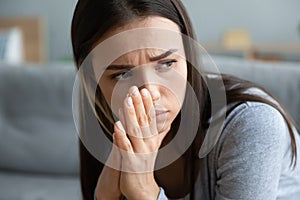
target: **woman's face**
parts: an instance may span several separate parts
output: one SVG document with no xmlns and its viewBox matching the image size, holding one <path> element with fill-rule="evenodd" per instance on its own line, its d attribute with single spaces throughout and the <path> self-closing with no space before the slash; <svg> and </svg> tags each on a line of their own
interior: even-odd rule
<svg viewBox="0 0 300 200">
<path fill-rule="evenodd" d="M 153 108 L 156 112 L 156 123 L 159 134 L 165 134 L 170 130 L 171 124 L 179 112 L 181 108 L 185 93 L 187 74 L 187 66 L 184 53 L 184 49 L 182 41 L 174 38 L 174 47 L 169 45 L 166 49 L 150 47 L 150 48 L 136 49 L 120 56 L 111 63 L 104 71 L 99 81 L 99 85 L 107 103 L 110 107 L 116 116 L 119 116 L 119 109 L 123 107 L 124 100 L 130 91 L 135 86 L 140 89 L 144 88 L 148 89 L 153 100 Z M 126 25 L 108 31 L 100 40 L 103 41 L 108 38 L 122 32 L 136 29 L 151 28 L 165 30 L 171 32 L 180 34 L 179 27 L 173 22 L 165 18 L 154 16 L 136 20 Z M 158 41 L 160 36 L 146 31 L 142 38 L 149 44 L 154 44 Z M 130 45 L 130 41 L 125 41 L 124 45 Z"/>
</svg>

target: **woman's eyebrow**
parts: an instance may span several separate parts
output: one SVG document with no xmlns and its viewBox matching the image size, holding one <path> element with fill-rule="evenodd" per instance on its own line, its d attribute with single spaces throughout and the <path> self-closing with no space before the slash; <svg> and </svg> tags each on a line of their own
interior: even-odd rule
<svg viewBox="0 0 300 200">
<path fill-rule="evenodd" d="M 134 65 L 110 65 L 104 70 L 129 70 L 135 67 Z"/>
<path fill-rule="evenodd" d="M 162 54 L 154 57 L 150 57 L 150 59 L 149 57 L 150 61 L 156 61 L 167 57 L 173 53 L 179 50 L 177 49 L 171 49 Z"/>
<path fill-rule="evenodd" d="M 121 64 L 123 65 L 110 65 L 104 70 L 129 70 L 135 67 L 134 65 L 127 65 Z M 177 49 L 171 49 L 167 51 L 160 55 L 154 57 L 150 57 L 149 60 L 152 61 L 156 61 L 167 57 L 173 53 L 179 50 Z"/>
</svg>

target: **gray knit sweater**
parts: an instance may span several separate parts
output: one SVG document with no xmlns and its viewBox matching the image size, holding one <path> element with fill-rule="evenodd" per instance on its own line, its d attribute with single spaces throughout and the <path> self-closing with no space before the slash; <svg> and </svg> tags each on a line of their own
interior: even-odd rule
<svg viewBox="0 0 300 200">
<path fill-rule="evenodd" d="M 195 187 L 196 199 L 203 200 L 287 200 L 300 200 L 300 160 L 293 171 L 290 166 L 291 152 L 290 137 L 286 123 L 280 112 L 267 104 L 254 102 L 247 102 L 238 106 L 230 113 L 225 122 L 225 126 L 217 143 L 210 153 L 206 157 L 201 160 L 201 169 Z M 298 147 L 298 155 L 300 155 L 300 139 L 299 135 L 296 131 L 294 133 Z M 162 188 L 158 199 L 163 200 L 168 199 L 164 193 Z M 188 195 L 183 199 L 189 199 Z"/>
</svg>

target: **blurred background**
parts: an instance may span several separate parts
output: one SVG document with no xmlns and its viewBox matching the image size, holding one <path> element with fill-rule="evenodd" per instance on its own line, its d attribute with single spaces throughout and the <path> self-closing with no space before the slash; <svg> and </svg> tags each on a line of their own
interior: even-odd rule
<svg viewBox="0 0 300 200">
<path fill-rule="evenodd" d="M 71 200 L 82 199 L 80 194 L 79 171 L 78 137 L 73 118 L 73 112 L 78 113 L 76 109 L 72 110 L 72 103 L 80 98 L 73 94 L 73 89 L 76 71 L 72 58 L 72 52 L 70 34 L 71 22 L 76 0 L 0 0 L 0 176 L 0 200 Z M 231 74 L 254 82 L 264 87 L 283 102 L 293 117 L 297 125 L 300 125 L 300 0 L 182 0 L 188 10 L 196 31 L 199 41 L 212 56 L 214 62 L 203 63 L 208 66 L 213 63 L 217 64 L 221 72 Z"/>
<path fill-rule="evenodd" d="M 250 56 L 265 59 L 280 59 L 300 61 L 300 0 L 266 0 L 262 1 L 258 0 L 247 1 L 231 0 L 183 0 L 191 16 L 199 41 L 206 49 L 212 53 L 239 56 Z M 11 18 L 17 20 L 24 20 L 28 18 L 39 20 L 38 33 L 31 33 L 32 35 L 37 34 L 36 40 L 39 40 L 39 55 L 42 62 L 67 60 L 71 60 L 72 52 L 70 38 L 70 28 L 72 13 L 77 0 L 0 0 L 0 29 L 3 33 L 3 20 Z M 15 23 L 10 25 L 16 27 Z"/>
</svg>

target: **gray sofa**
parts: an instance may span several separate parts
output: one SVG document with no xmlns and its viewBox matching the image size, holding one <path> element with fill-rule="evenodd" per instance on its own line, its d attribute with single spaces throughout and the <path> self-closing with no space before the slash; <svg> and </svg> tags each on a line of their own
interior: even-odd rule
<svg viewBox="0 0 300 200">
<path fill-rule="evenodd" d="M 222 73 L 232 74 L 239 77 L 256 83 L 262 86 L 270 92 L 281 101 L 288 110 L 293 117 L 299 128 L 300 126 L 300 62 L 273 62 L 251 61 L 246 60 L 241 58 L 229 57 L 215 56 L 211 56 L 218 68 Z"/>
<path fill-rule="evenodd" d="M 80 186 L 78 175 L 79 170 L 78 147 L 78 141 L 72 115 L 72 90 L 75 74 L 75 67 L 71 64 L 55 64 L 44 66 L 31 66 L 27 65 L 19 66 L 10 66 L 2 64 L 0 66 L 0 185 L 0 200 L 7 200 L 77 200 L 81 199 Z"/>
<path fill-rule="evenodd" d="M 10 66 L 0 63 L 0 184 L 0 200 L 72 200 L 81 199 L 79 177 L 78 140 L 72 115 L 72 89 L 76 72 L 72 64 L 61 63 L 59 64 L 49 64 L 45 66 Z M 259 83 L 284 102 L 300 126 L 300 63 L 271 63 L 251 62 L 240 59 L 224 57 L 214 57 L 215 62 L 223 72 L 234 74 L 246 79 Z"/>
</svg>

